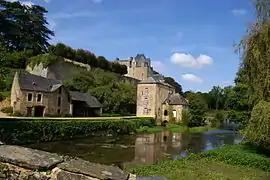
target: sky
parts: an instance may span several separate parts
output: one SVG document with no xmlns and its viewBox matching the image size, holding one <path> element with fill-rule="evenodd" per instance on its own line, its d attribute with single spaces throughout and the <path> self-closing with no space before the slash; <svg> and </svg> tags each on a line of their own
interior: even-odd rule
<svg viewBox="0 0 270 180">
<path fill-rule="evenodd" d="M 124 59 L 136 56 L 136 54 L 144 54 L 151 59 L 152 65 L 155 70 L 166 76 L 173 77 L 177 82 L 181 84 L 184 91 L 189 90 L 205 92 L 209 91 L 214 85 L 224 86 L 233 85 L 233 81 L 240 62 L 239 55 L 234 52 L 234 44 L 238 43 L 245 34 L 249 23 L 254 19 L 254 9 L 250 0 L 75 0 L 40 0 L 20 1 L 27 5 L 38 4 L 48 9 L 47 19 L 50 24 L 49 26 L 55 33 L 55 37 L 52 38 L 51 43 L 63 43 L 74 48 L 81 48 L 89 50 L 98 56 L 104 56 L 107 60 Z"/>
</svg>

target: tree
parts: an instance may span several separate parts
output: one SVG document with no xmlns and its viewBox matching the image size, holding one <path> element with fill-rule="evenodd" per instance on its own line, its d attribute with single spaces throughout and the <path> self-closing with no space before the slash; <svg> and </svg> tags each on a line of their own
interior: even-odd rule
<svg viewBox="0 0 270 180">
<path fill-rule="evenodd" d="M 164 78 L 165 82 L 169 84 L 175 88 L 175 92 L 180 94 L 183 95 L 182 86 L 171 77 L 166 77 Z"/>
<path fill-rule="evenodd" d="M 215 105 L 216 106 L 214 106 L 216 110 L 219 109 L 222 104 L 223 93 L 223 89 L 222 88 L 218 86 L 214 86 L 210 92 L 209 93 L 212 98 L 213 98 Z"/>
<path fill-rule="evenodd" d="M 0 10 L 1 14 L 0 19 L 1 19 L 0 28 L 0 34 L 2 38 L 1 40 L 5 47 L 6 47 L 10 50 L 18 51 L 31 50 L 37 54 L 47 52 L 49 44 L 48 40 L 49 40 L 51 36 L 54 36 L 54 32 L 47 28 L 48 23 L 45 17 L 47 10 L 40 6 L 36 5 L 30 6 L 22 5 L 19 1 L 13 2 L 9 2 L 4 0 L 0 2 Z"/>
<path fill-rule="evenodd" d="M 187 95 L 187 97 L 189 101 L 189 118 L 190 118 L 189 122 L 189 126 L 197 126 L 201 125 L 203 119 L 205 115 L 207 108 L 207 104 L 200 94 L 201 93 L 197 93 L 189 92 Z"/>
<path fill-rule="evenodd" d="M 269 82 L 270 76 L 270 33 L 269 35 L 270 27 L 269 21 L 270 19 L 270 0 L 255 0 L 256 18 L 257 16 L 256 22 L 252 24 L 253 25 L 248 28 L 248 32 L 246 36 L 245 35 L 237 47 L 242 56 L 242 66 L 244 73 L 247 77 L 248 93 L 250 102 L 253 106 L 261 100 L 268 101 L 270 100 L 270 80 Z"/>
</svg>

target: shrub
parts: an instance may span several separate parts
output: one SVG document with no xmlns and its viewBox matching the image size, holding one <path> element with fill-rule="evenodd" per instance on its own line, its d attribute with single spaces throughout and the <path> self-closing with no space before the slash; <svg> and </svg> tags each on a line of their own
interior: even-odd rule
<svg viewBox="0 0 270 180">
<path fill-rule="evenodd" d="M 11 107 L 5 107 L 0 110 L 4 113 L 10 114 L 13 113 L 13 108 Z"/>
<path fill-rule="evenodd" d="M 270 102 L 260 101 L 253 109 L 252 111 L 250 120 L 248 122 L 247 126 L 244 131 L 245 132 L 247 136 L 247 140 L 254 145 L 262 147 L 268 149 L 270 148 Z"/>
<path fill-rule="evenodd" d="M 224 116 L 223 112 L 217 112 L 214 118 L 211 119 L 211 127 L 214 127 L 219 128 L 221 124 L 224 120 Z"/>
<path fill-rule="evenodd" d="M 4 100 L 4 97 L 2 93 L 0 93 L 0 102 Z"/>
<path fill-rule="evenodd" d="M 189 125 L 190 119 L 189 121 L 190 116 L 189 118 L 189 114 L 188 110 L 183 110 L 182 113 L 182 122 L 183 126 L 187 126 L 186 127 Z"/>
<path fill-rule="evenodd" d="M 40 120 L 27 120 L 22 118 L 21 120 L 17 119 L 0 119 L 0 140 L 6 143 L 13 144 L 22 144 L 34 142 L 39 141 L 49 141 L 63 139 L 70 139 L 76 136 L 81 136 L 94 135 L 97 133 L 101 133 L 105 135 L 110 134 L 129 134 L 134 132 L 138 129 L 143 126 L 152 127 L 155 125 L 155 120 L 151 118 L 122 119 L 110 120 L 103 119 L 101 120 L 52 120 L 48 119 Z"/>
</svg>

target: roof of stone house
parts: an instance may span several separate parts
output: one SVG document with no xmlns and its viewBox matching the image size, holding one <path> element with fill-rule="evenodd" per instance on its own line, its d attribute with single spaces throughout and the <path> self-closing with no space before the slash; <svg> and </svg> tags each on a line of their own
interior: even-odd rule
<svg viewBox="0 0 270 180">
<path fill-rule="evenodd" d="M 157 76 L 153 76 L 149 77 L 145 80 L 140 81 L 139 84 L 161 84 L 165 86 L 172 87 L 170 84 L 166 83 L 164 79 Z"/>
<path fill-rule="evenodd" d="M 75 91 L 69 91 L 69 93 L 71 97 L 72 100 L 85 102 L 89 107 L 93 108 L 97 108 L 102 107 L 102 105 L 97 99 L 97 98 L 93 96 L 88 93 L 83 93 Z"/>
<path fill-rule="evenodd" d="M 170 105 L 187 105 L 188 103 L 186 99 L 178 93 L 176 93 L 169 95 L 169 96 L 164 102 L 164 103 L 168 103 Z"/>
<path fill-rule="evenodd" d="M 44 77 L 26 73 L 21 72 L 17 72 L 19 83 L 20 89 L 25 90 L 35 91 L 46 92 L 52 92 L 56 90 L 63 85 L 61 81 L 59 80 L 53 79 L 49 79 Z"/>
</svg>

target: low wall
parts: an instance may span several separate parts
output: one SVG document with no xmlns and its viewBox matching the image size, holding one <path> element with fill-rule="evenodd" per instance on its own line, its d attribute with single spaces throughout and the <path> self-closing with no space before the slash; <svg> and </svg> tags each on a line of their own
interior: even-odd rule
<svg viewBox="0 0 270 180">
<path fill-rule="evenodd" d="M 139 179 L 134 175 L 123 171 L 117 167 L 98 164 L 88 162 L 81 159 L 71 159 L 65 158 L 56 154 L 46 152 L 17 146 L 5 145 L 1 144 L 0 147 L 0 179 L 11 180 L 103 180 L 107 179 L 116 180 L 132 180 Z"/>
</svg>

